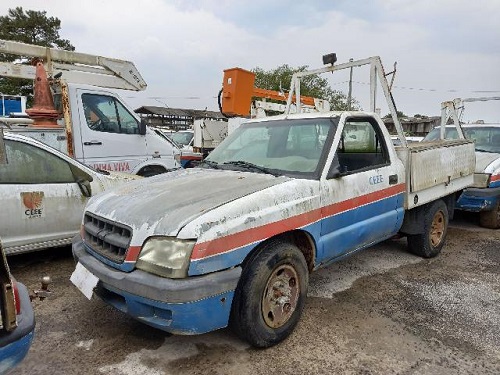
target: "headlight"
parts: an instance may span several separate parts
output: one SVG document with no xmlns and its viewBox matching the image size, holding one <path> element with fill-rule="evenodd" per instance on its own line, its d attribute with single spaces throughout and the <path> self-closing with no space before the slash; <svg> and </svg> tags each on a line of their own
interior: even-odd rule
<svg viewBox="0 0 500 375">
<path fill-rule="evenodd" d="M 182 278 L 187 277 L 190 256 L 193 248 L 196 241 L 192 240 L 182 240 L 171 237 L 151 237 L 143 246 L 136 264 L 137 268 L 145 271 L 154 274 L 164 277 L 173 278 Z"/>
<path fill-rule="evenodd" d="M 488 187 L 490 180 L 490 174 L 482 173 L 475 173 L 474 176 L 474 181 L 472 186 L 478 188 L 484 188 Z"/>
</svg>

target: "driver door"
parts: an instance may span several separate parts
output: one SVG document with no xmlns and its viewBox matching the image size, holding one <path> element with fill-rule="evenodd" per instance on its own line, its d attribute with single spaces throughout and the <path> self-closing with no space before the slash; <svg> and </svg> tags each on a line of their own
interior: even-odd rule
<svg viewBox="0 0 500 375">
<path fill-rule="evenodd" d="M 148 158 L 147 153 L 145 136 L 139 134 L 139 122 L 117 98 L 106 93 L 78 89 L 80 116 L 81 139 L 83 154 L 83 163 L 98 169 L 127 172 L 131 173 L 136 165 Z"/>
<path fill-rule="evenodd" d="M 404 185 L 403 165 L 395 155 L 391 155 L 385 141 L 390 138 L 388 134 L 384 137 L 383 132 L 373 117 L 354 117 L 347 118 L 343 125 L 339 124 L 340 137 L 336 136 L 335 155 L 330 169 L 337 172 L 330 173 L 326 180 L 321 180 L 322 219 L 321 232 L 321 244 L 319 248 L 318 261 L 326 261 L 344 255 L 385 239 L 397 233 L 403 219 Z"/>
</svg>

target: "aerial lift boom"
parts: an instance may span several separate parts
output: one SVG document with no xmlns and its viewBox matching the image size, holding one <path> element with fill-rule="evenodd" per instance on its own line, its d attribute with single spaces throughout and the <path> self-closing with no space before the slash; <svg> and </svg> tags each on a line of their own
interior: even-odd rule
<svg viewBox="0 0 500 375">
<path fill-rule="evenodd" d="M 140 91 L 145 90 L 147 85 L 133 63 L 129 61 L 121 60 L 94 55 L 33 45 L 0 39 L 0 53 L 8 54 L 26 57 L 30 57 L 43 62 L 48 75 L 52 78 L 62 72 L 65 81 L 70 83 L 87 84 L 102 87 Z M 35 79 L 35 66 L 8 62 L 0 62 L 0 76 L 27 79 Z"/>
</svg>

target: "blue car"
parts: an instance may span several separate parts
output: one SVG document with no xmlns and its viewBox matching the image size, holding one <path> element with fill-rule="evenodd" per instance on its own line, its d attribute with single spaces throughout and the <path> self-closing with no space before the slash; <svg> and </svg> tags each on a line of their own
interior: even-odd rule
<svg viewBox="0 0 500 375">
<path fill-rule="evenodd" d="M 4 252 L 0 241 L 0 250 L 1 254 L 0 259 L 0 309 L 1 313 L 0 330 L 0 374 L 4 374 L 8 372 L 22 361 L 28 352 L 34 336 L 35 322 L 34 314 L 27 288 L 22 284 L 18 282 L 11 276 Z"/>
</svg>

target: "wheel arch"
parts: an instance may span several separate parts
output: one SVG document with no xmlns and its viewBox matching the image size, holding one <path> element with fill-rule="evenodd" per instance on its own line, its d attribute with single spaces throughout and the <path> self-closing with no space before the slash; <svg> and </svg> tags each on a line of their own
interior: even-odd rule
<svg viewBox="0 0 500 375">
<path fill-rule="evenodd" d="M 456 199 L 456 195 L 454 193 L 449 195 L 435 200 L 418 207 L 405 211 L 405 215 L 403 221 L 403 223 L 400 229 L 400 233 L 405 234 L 419 234 L 423 233 L 424 229 L 424 220 L 423 220 L 426 210 L 437 201 L 443 201 L 447 208 L 449 220 L 453 219 L 454 212 Z"/>
<path fill-rule="evenodd" d="M 297 246 L 304 256 L 309 272 L 311 272 L 314 268 L 316 256 L 316 243 L 312 235 L 306 231 L 299 229 L 285 232 L 266 239 L 260 243 L 247 255 L 242 263 L 242 269 L 265 247 L 269 244 L 276 241 L 282 241 L 291 243 Z"/>
<path fill-rule="evenodd" d="M 140 176 L 147 177 L 167 172 L 167 170 L 164 165 L 158 164 L 150 164 L 143 166 L 138 170 L 136 174 Z"/>
</svg>

